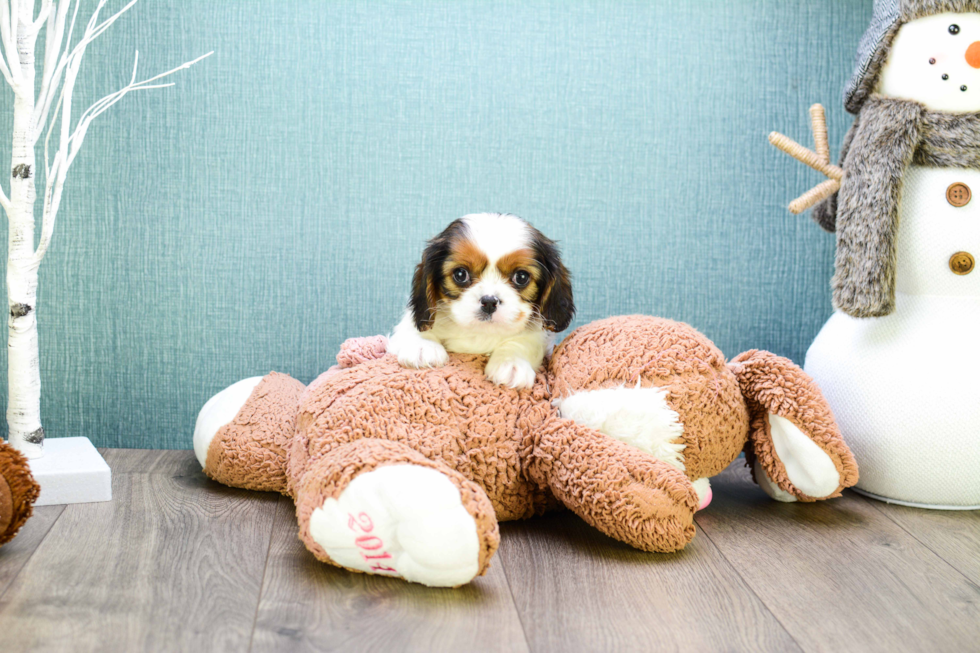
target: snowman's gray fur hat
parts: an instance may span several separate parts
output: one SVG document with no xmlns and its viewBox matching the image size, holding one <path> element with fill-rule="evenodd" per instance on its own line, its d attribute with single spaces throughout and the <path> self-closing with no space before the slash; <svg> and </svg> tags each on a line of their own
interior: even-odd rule
<svg viewBox="0 0 980 653">
<path fill-rule="evenodd" d="M 844 94 L 844 103 L 847 110 L 856 115 L 874 89 L 894 38 L 901 26 L 912 20 L 931 15 L 949 12 L 980 12 L 980 0 L 875 0 L 871 24 L 859 43 L 854 74 L 847 85 Z"/>
</svg>

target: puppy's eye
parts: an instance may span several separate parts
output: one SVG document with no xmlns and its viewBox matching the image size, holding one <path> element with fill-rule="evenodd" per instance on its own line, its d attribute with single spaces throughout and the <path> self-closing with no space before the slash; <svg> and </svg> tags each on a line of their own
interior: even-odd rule
<svg viewBox="0 0 980 653">
<path fill-rule="evenodd" d="M 529 283 L 530 279 L 530 275 L 527 271 L 523 270 L 517 270 L 512 276 L 513 283 L 517 286 L 521 288 L 525 287 Z"/>
<path fill-rule="evenodd" d="M 469 282 L 470 278 L 469 272 L 464 268 L 460 267 L 453 271 L 453 278 L 454 282 L 460 285 L 465 284 Z"/>
<path fill-rule="evenodd" d="M 960 30 L 960 29 L 959 25 L 955 24 L 951 24 L 948 29 L 950 33 L 950 34 L 955 35 L 959 34 Z"/>
</svg>

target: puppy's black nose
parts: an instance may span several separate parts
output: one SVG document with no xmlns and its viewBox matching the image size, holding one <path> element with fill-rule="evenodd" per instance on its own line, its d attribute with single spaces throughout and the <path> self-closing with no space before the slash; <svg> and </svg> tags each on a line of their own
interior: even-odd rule
<svg viewBox="0 0 980 653">
<path fill-rule="evenodd" d="M 484 296 L 480 299 L 481 309 L 486 315 L 492 315 L 496 310 L 500 302 L 498 298 L 494 296 Z"/>
</svg>

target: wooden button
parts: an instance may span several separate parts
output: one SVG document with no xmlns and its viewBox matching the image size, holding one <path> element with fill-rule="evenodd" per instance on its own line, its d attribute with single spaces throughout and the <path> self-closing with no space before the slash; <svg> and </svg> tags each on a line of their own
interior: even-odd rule
<svg viewBox="0 0 980 653">
<path fill-rule="evenodd" d="M 951 257 L 949 261 L 949 267 L 954 274 L 961 275 L 966 275 L 971 273 L 975 266 L 975 260 L 973 256 L 966 252 L 958 252 Z"/>
<path fill-rule="evenodd" d="M 962 207 L 967 205 L 972 199 L 972 193 L 970 188 L 965 183 L 957 182 L 950 185 L 946 192 L 946 197 L 948 202 L 955 207 Z"/>
</svg>

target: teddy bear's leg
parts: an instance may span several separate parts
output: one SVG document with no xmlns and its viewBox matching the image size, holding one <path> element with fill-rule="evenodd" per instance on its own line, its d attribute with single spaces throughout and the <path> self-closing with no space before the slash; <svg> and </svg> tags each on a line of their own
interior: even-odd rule
<svg viewBox="0 0 980 653">
<path fill-rule="evenodd" d="M 263 491 L 286 491 L 286 447 L 294 435 L 300 401 L 305 389 L 304 385 L 287 375 L 273 372 L 263 377 L 254 377 L 240 381 L 221 391 L 208 401 L 199 413 L 194 432 L 194 451 L 205 473 L 212 479 L 230 486 Z"/>
<path fill-rule="evenodd" d="M 751 351 L 734 358 L 729 366 L 735 374 L 750 410 L 751 419 L 749 441 L 745 450 L 747 462 L 753 469 L 754 478 L 763 490 L 775 499 L 782 501 L 813 501 L 839 495 L 842 490 L 855 484 L 858 478 L 857 466 L 837 427 L 830 409 L 817 386 L 805 372 L 789 360 L 767 352 Z"/>
<path fill-rule="evenodd" d="M 12 540 L 20 528 L 32 515 L 33 505 L 41 491 L 32 476 L 26 458 L 12 447 L 0 441 L 0 546 Z"/>
<path fill-rule="evenodd" d="M 392 576 L 436 587 L 459 587 L 485 572 L 500 540 L 494 508 L 484 490 L 461 474 L 400 443 L 374 439 L 363 439 L 335 448 L 311 464 L 297 485 L 296 501 L 301 540 L 314 555 L 322 561 L 356 571 Z"/>
<path fill-rule="evenodd" d="M 681 549 L 695 536 L 693 518 L 699 504 L 699 498 L 690 480 L 677 468 L 646 453 L 569 419 L 553 417 L 544 424 L 528 465 L 530 477 L 547 486 L 560 501 L 590 524 L 610 536 L 646 551 L 670 552 Z"/>
</svg>

